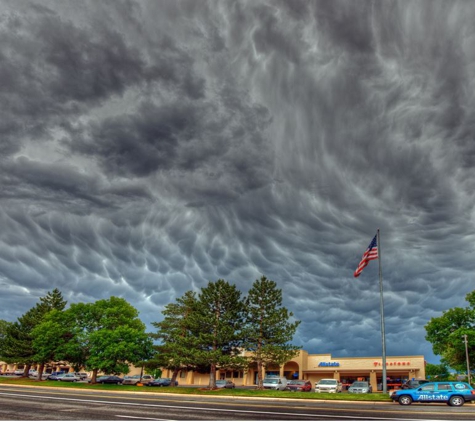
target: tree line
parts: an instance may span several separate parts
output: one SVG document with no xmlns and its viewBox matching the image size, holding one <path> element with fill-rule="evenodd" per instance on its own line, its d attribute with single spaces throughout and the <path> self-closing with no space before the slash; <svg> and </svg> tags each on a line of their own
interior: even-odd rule
<svg viewBox="0 0 475 422">
<path fill-rule="evenodd" d="M 162 321 L 151 323 L 157 330 L 147 334 L 145 324 L 138 318 L 139 312 L 123 298 L 112 297 L 91 303 L 75 303 L 66 308 L 66 302 L 58 288 L 41 298 L 37 304 L 14 322 L 0 320 L 0 360 L 25 365 L 23 376 L 27 376 L 32 365 L 38 365 L 38 381 L 47 363 L 57 361 L 67 361 L 76 372 L 83 368 L 93 373 L 91 382 L 95 383 L 98 372 L 115 374 L 128 373 L 130 365 L 141 366 L 151 370 L 162 368 L 172 370 L 173 382 L 181 370 L 209 373 L 209 388 L 216 388 L 215 374 L 218 368 L 233 370 L 245 370 L 252 365 L 258 370 L 258 388 L 262 388 L 264 368 L 272 364 L 281 365 L 296 355 L 301 347 L 290 344 L 300 322 L 293 319 L 293 313 L 282 306 L 282 292 L 273 281 L 263 276 L 254 282 L 245 298 L 235 285 L 221 279 L 210 283 L 198 292 L 188 291 L 174 302 L 164 306 Z"/>
</svg>

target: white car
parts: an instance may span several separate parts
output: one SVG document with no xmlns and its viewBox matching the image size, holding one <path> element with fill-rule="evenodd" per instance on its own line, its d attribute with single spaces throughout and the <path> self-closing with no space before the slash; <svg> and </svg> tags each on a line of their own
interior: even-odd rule
<svg viewBox="0 0 475 422">
<path fill-rule="evenodd" d="M 270 389 L 283 391 L 287 387 L 288 381 L 285 377 L 266 377 L 263 381 L 263 385 L 264 389 Z"/>
<path fill-rule="evenodd" d="M 318 393 L 341 393 L 342 391 L 342 383 L 339 381 L 335 379 L 320 379 L 315 386 L 315 392 Z"/>
</svg>

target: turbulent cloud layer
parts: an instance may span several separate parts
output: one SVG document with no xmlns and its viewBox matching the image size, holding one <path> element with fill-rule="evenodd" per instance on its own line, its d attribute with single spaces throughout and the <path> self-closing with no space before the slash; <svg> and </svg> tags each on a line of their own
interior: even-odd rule
<svg viewBox="0 0 475 422">
<path fill-rule="evenodd" d="M 284 294 L 284 303 L 302 322 L 294 342 L 312 353 L 331 353 L 335 356 L 376 356 L 381 354 L 378 272 L 377 260 L 372 262 L 357 280 L 351 276 L 370 240 L 380 227 L 388 355 L 422 354 L 436 360 L 425 338 L 424 324 L 450 307 L 464 306 L 474 269 L 475 114 L 475 6 L 468 1 L 355 1 L 345 0 L 297 1 L 256 0 L 246 1 L 165 0 L 161 1 L 0 1 L 0 100 L 3 108 L 0 123 L 0 319 L 14 320 L 37 302 L 38 297 L 58 286 L 69 302 L 92 301 L 112 295 L 122 296 L 138 308 L 145 323 L 160 320 L 163 307 L 187 291 L 224 277 L 244 292 L 263 274 L 277 282 Z"/>
</svg>

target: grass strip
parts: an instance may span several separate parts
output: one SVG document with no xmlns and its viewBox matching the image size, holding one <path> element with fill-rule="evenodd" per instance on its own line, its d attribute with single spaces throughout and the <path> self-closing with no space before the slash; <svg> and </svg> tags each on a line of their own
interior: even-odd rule
<svg viewBox="0 0 475 422">
<path fill-rule="evenodd" d="M 208 396 L 260 397 L 280 398 L 291 399 L 334 400 L 390 402 L 389 394 L 377 393 L 365 394 L 337 393 L 292 392 L 269 390 L 242 389 L 238 388 L 234 389 L 222 389 L 210 390 L 203 387 L 154 387 L 127 385 L 103 384 L 93 384 L 77 382 L 44 381 L 40 381 L 27 378 L 0 378 L 0 384 L 9 385 L 19 385 L 43 387 L 72 388 L 77 388 L 87 390 L 130 391 L 137 392 L 158 393 L 188 394 Z"/>
</svg>

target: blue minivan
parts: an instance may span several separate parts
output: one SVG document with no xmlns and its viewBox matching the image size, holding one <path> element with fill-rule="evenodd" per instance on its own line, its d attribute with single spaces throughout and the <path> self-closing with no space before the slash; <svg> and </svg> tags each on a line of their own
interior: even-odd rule
<svg viewBox="0 0 475 422">
<path fill-rule="evenodd" d="M 426 403 L 437 402 L 445 402 L 451 406 L 461 406 L 466 402 L 475 400 L 475 389 L 467 383 L 463 382 L 440 381 L 442 382 L 429 382 L 424 384 L 417 388 L 412 389 L 398 390 L 394 391 L 391 395 L 391 400 L 399 402 L 400 405 L 409 405 L 414 402 Z"/>
</svg>

